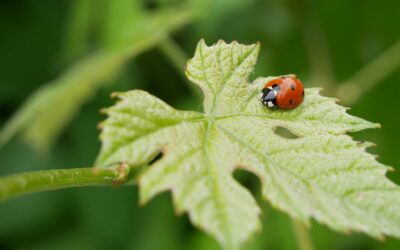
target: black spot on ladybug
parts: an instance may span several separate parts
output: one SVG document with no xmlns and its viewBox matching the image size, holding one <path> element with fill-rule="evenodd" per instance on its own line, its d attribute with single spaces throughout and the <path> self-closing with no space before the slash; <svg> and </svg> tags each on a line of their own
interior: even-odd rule
<svg viewBox="0 0 400 250">
<path fill-rule="evenodd" d="M 291 84 L 291 88 L 294 92 L 295 89 L 295 85 L 293 84 Z"/>
<path fill-rule="evenodd" d="M 291 100 L 290 98 L 289 103 L 292 104 L 293 102 L 292 98 Z"/>
<path fill-rule="evenodd" d="M 279 85 L 277 84 L 273 84 L 272 87 L 273 88 L 277 87 Z"/>
<path fill-rule="evenodd" d="M 302 96 L 304 96 L 304 89 L 302 92 Z"/>
</svg>

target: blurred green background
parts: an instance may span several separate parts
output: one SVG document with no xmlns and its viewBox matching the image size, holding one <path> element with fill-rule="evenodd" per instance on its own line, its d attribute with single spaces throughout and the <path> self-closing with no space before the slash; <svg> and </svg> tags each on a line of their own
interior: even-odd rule
<svg viewBox="0 0 400 250">
<path fill-rule="evenodd" d="M 352 107 L 350 113 L 382 124 L 382 129 L 352 134 L 359 140 L 369 140 L 379 145 L 369 151 L 380 156 L 379 161 L 391 166 L 400 166 L 398 154 L 400 120 L 398 108 L 400 81 L 399 17 L 400 1 L 344 0 L 329 1 L 303 0 L 186 0 L 63 0 L 25 0 L 13 1 L 1 0 L 0 8 L 0 124 L 3 129 L 0 142 L 5 144 L 0 150 L 0 175 L 42 169 L 92 166 L 100 146 L 96 124 L 104 118 L 98 111 L 114 102 L 109 98 L 111 92 L 139 88 L 150 92 L 177 108 L 201 110 L 201 95 L 184 77 L 184 65 L 187 58 L 192 56 L 197 42 L 203 37 L 208 45 L 220 39 L 245 43 L 261 42 L 261 52 L 253 77 L 295 73 L 308 86 L 324 87 L 323 94 L 341 98 L 344 104 Z M 220 249 L 214 240 L 191 226 L 186 216 L 177 217 L 174 213 L 169 193 L 159 196 L 144 207 L 139 207 L 137 187 L 128 186 L 115 188 L 78 188 L 34 194 L 0 204 L 0 249 Z M 250 240 L 244 249 L 297 249 L 290 220 L 285 214 L 274 210 L 265 202 L 258 199 L 263 211 L 263 230 Z M 313 222 L 311 234 L 316 249 L 400 249 L 400 241 L 390 238 L 380 242 L 359 234 L 345 235 L 336 233 L 323 226 Z M 259 198 L 259 181 L 250 174 L 236 173 L 236 177 Z M 388 174 L 393 181 L 400 182 L 400 170 Z M 359 76 L 355 74 L 372 62 L 372 66 Z"/>
</svg>

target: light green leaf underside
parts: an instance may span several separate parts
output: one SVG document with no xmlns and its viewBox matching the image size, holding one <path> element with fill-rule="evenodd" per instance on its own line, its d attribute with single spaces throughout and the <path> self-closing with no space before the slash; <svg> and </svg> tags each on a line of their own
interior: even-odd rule
<svg viewBox="0 0 400 250">
<path fill-rule="evenodd" d="M 86 101 L 100 88 L 107 84 L 122 68 L 128 60 L 160 42 L 173 30 L 187 23 L 193 14 L 189 8 L 176 7 L 171 9 L 163 10 L 134 19 L 126 25 L 118 28 L 124 30 L 116 37 L 117 41 L 109 44 L 98 51 L 79 61 L 57 79 L 45 85 L 33 94 L 22 106 L 5 125 L 0 132 L 0 147 L 18 133 L 22 133 L 27 142 L 40 151 L 46 150 L 51 145 L 62 130 Z"/>
<path fill-rule="evenodd" d="M 195 57 L 188 62 L 187 76 L 202 88 L 205 94 L 204 107 L 205 113 L 176 110 L 146 92 L 136 90 L 117 94 L 120 101 L 106 111 L 109 117 L 102 125 L 101 139 L 104 143 L 96 164 L 103 166 L 119 162 L 126 162 L 133 166 L 147 164 L 160 152 L 164 153 L 161 159 L 152 164 L 139 178 L 139 183 L 142 202 L 146 202 L 160 192 L 171 190 L 177 211 L 188 213 L 192 222 L 215 237 L 224 248 L 231 249 L 238 248 L 252 233 L 260 228 L 259 216 L 260 210 L 251 194 L 233 178 L 232 173 L 239 168 L 252 172 L 261 179 L 263 197 L 275 207 L 306 223 L 312 217 L 334 229 L 341 231 L 362 231 L 376 238 L 386 234 L 400 237 L 400 189 L 385 177 L 387 167 L 376 161 L 374 157 L 366 152 L 367 143 L 357 143 L 344 133 L 377 127 L 377 125 L 347 114 L 345 108 L 336 104 L 334 99 L 321 96 L 318 89 L 307 89 L 304 103 L 296 109 L 288 111 L 266 109 L 259 100 L 260 91 L 268 78 L 260 78 L 249 84 L 247 80 L 254 66 L 259 49 L 257 45 L 245 46 L 237 43 L 227 44 L 221 41 L 210 48 L 201 40 L 196 51 Z M 283 138 L 275 133 L 276 127 L 283 127 L 300 137 L 294 139 Z"/>
</svg>

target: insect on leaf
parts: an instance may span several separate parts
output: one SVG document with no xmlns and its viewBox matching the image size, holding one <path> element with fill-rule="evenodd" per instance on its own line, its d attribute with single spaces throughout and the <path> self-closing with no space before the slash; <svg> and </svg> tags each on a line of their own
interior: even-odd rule
<svg viewBox="0 0 400 250">
<path fill-rule="evenodd" d="M 235 42 L 228 44 L 222 41 L 212 46 L 208 46 L 200 40 L 193 58 L 187 63 L 186 75 L 204 91 L 204 113 L 176 110 L 150 94 L 139 90 L 116 94 L 120 100 L 112 107 L 106 110 L 109 117 L 102 125 L 101 139 L 103 143 L 96 165 L 103 166 L 118 162 L 126 162 L 134 167 L 146 164 L 150 165 L 139 178 L 141 202 L 145 202 L 164 191 L 171 191 L 176 209 L 181 212 L 187 212 L 193 224 L 215 237 L 225 249 L 236 249 L 256 231 L 260 229 L 260 209 L 251 193 L 233 178 L 233 173 L 237 168 L 254 173 L 261 180 L 263 197 L 275 207 L 289 214 L 292 218 L 307 223 L 313 218 L 335 230 L 346 232 L 351 230 L 363 232 L 374 237 L 385 235 L 400 236 L 400 188 L 385 177 L 387 168 L 365 151 L 369 144 L 354 141 L 346 132 L 378 127 L 378 125 L 347 114 L 345 108 L 337 105 L 334 99 L 321 96 L 318 89 L 312 88 L 306 89 L 306 100 L 295 110 L 270 110 L 261 104 L 259 97 L 263 85 L 274 77 L 260 77 L 252 83 L 247 82 L 257 60 L 259 45 L 242 45 Z M 278 128 L 285 128 L 298 137 L 289 139 L 274 132 Z M 163 155 L 159 160 L 149 163 L 160 151 Z"/>
</svg>

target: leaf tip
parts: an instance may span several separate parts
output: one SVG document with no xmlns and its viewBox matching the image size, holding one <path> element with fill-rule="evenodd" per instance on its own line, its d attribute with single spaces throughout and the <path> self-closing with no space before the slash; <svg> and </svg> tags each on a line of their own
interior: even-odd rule
<svg viewBox="0 0 400 250">
<path fill-rule="evenodd" d="M 381 129 L 382 127 L 383 126 L 379 123 L 377 123 L 366 121 L 364 122 L 368 124 L 365 125 L 365 130 L 366 128 L 373 129 Z"/>
<path fill-rule="evenodd" d="M 100 114 L 108 114 L 108 110 L 110 109 L 107 108 L 101 108 L 99 111 Z"/>
<path fill-rule="evenodd" d="M 145 198 L 143 194 L 141 191 L 140 196 L 138 203 L 140 207 L 144 207 L 147 203 L 149 199 L 146 197 Z M 138 183 L 139 185 L 140 188 L 140 182 Z"/>
<path fill-rule="evenodd" d="M 197 45 L 198 48 L 207 47 L 207 45 L 204 38 L 201 38 Z"/>
<path fill-rule="evenodd" d="M 103 130 L 104 128 L 104 123 L 103 122 L 99 122 L 96 127 L 98 130 Z"/>
<path fill-rule="evenodd" d="M 375 147 L 378 145 L 372 142 L 365 141 L 363 142 L 357 142 L 357 144 L 358 146 L 364 148 Z"/>
<path fill-rule="evenodd" d="M 178 215 L 178 217 L 183 215 L 184 213 L 184 209 L 180 207 L 177 205 L 179 203 L 175 202 L 174 201 L 175 207 L 174 212 L 177 217 Z M 171 191 L 172 193 L 172 190 Z"/>
<path fill-rule="evenodd" d="M 220 39 L 219 39 L 216 44 L 217 45 L 226 45 L 226 42 L 224 40 Z M 235 41 L 233 41 L 233 44 L 237 44 L 237 42 Z"/>
<path fill-rule="evenodd" d="M 391 166 L 387 166 L 387 171 L 394 172 L 395 170 L 395 168 Z"/>
<path fill-rule="evenodd" d="M 110 95 L 111 98 L 114 99 L 119 97 L 120 93 L 121 92 L 112 92 Z"/>
</svg>

